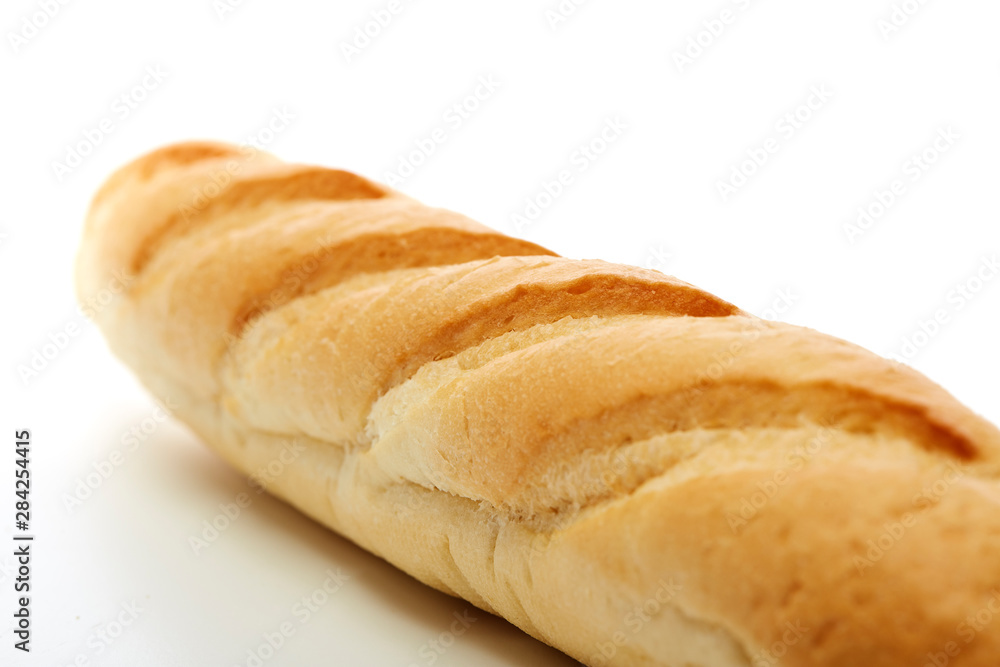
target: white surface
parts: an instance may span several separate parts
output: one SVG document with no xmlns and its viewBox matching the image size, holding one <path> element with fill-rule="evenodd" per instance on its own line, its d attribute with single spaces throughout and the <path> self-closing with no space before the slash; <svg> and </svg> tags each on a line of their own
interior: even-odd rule
<svg viewBox="0 0 1000 667">
<path fill-rule="evenodd" d="M 401 188 L 426 202 L 455 209 L 512 234 L 511 216 L 565 168 L 574 182 L 521 235 L 573 257 L 594 257 L 660 268 L 761 314 L 788 288 L 795 305 L 780 318 L 847 338 L 883 354 L 893 353 L 940 307 L 949 320 L 910 362 L 996 423 L 1000 421 L 999 279 L 962 307 L 950 292 L 1000 248 L 997 184 L 1000 48 L 995 35 L 1000 5 L 986 0 L 928 3 L 886 40 L 876 23 L 893 12 L 893 2 L 802 3 L 791 0 L 668 3 L 593 1 L 552 30 L 545 17 L 549 3 L 406 2 L 387 28 L 350 64 L 339 47 L 386 2 L 361 3 L 246 0 L 220 20 L 211 0 L 153 4 L 106 0 L 68 3 L 15 54 L 8 35 L 39 9 L 35 1 L 9 0 L 0 13 L 4 144 L 0 259 L 4 300 L 0 526 L 0 665 L 68 665 L 82 655 L 94 665 L 246 665 L 248 652 L 290 617 L 296 632 L 264 665 L 430 665 L 426 644 L 447 630 L 464 603 L 437 594 L 268 497 L 259 496 L 212 546 L 195 557 L 187 538 L 248 486 L 178 425 L 160 424 L 74 512 L 61 499 L 122 444 L 123 434 L 153 415 L 153 404 L 74 308 L 70 267 L 89 197 L 113 168 L 165 142 L 196 137 L 243 141 L 284 105 L 296 118 L 267 147 L 286 159 L 346 167 L 378 179 L 438 126 L 448 138 Z M 10 647 L 13 431 L 33 430 L 33 651 L 28 659 Z M 476 611 L 479 620 L 435 661 L 437 665 L 573 664 L 503 622 Z M 905 179 L 906 193 L 852 246 L 842 226 L 895 178 Z M 770 137 L 779 148 L 728 202 L 721 201 L 715 183 Z M 37 378 L 22 383 L 16 368 L 71 321 L 83 329 Z M 51 164 L 107 116 L 113 130 L 78 168 L 58 183 Z M 679 72 L 672 55 L 725 8 L 733 20 L 693 64 Z M 919 180 L 910 182 L 903 163 L 949 125 L 961 136 Z M 612 118 L 628 127 L 584 173 L 572 153 Z M 352 577 L 303 625 L 292 606 L 322 584 L 330 568 Z M 113 644 L 99 653 L 91 636 L 133 600 L 144 610 Z M 814 85 L 834 93 L 790 139 L 778 122 L 808 98 Z M 461 126 L 447 110 L 491 74 L 500 85 Z M 167 75 L 126 118 L 117 97 L 143 82 L 145 68 L 159 65 Z"/>
</svg>

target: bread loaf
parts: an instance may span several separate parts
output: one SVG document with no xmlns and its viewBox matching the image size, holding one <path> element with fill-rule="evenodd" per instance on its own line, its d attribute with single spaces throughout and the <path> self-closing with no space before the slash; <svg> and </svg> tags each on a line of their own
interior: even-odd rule
<svg viewBox="0 0 1000 667">
<path fill-rule="evenodd" d="M 97 193 L 88 217 L 77 262 L 78 297 L 85 304 L 116 276 L 127 276 L 125 292 L 94 315 L 112 350 L 212 448 L 249 476 L 281 458 L 282 473 L 266 479 L 266 490 L 427 584 L 502 617 L 588 665 L 739 666 L 1000 666 L 1000 432 L 916 371 L 814 330 L 759 319 L 718 298 L 660 272 L 592 260 L 571 260 L 341 170 L 287 164 L 252 148 L 186 142 L 152 152 L 116 172 Z"/>
</svg>

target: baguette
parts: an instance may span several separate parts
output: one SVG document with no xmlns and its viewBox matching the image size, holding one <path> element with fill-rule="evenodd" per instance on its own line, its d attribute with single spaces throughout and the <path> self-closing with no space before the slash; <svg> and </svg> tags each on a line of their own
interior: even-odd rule
<svg viewBox="0 0 1000 667">
<path fill-rule="evenodd" d="M 93 199 L 76 263 L 80 303 L 92 303 L 115 277 L 126 276 L 124 291 L 93 315 L 112 349 L 156 396 L 176 406 L 175 414 L 230 463 L 306 514 L 440 591 L 465 599 L 589 665 L 737 666 L 1000 665 L 1000 432 L 923 375 L 841 340 L 804 328 L 759 319 L 698 288 L 655 271 L 591 260 L 570 260 L 344 171 L 285 163 L 253 148 L 191 142 L 160 148 L 115 172 Z"/>
</svg>

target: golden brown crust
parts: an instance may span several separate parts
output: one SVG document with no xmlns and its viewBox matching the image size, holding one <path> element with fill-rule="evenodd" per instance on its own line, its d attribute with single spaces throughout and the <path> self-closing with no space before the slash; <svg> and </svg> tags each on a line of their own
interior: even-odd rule
<svg viewBox="0 0 1000 667">
<path fill-rule="evenodd" d="M 685 582 L 682 601 L 704 618 L 725 619 L 748 646 L 757 645 L 750 658 L 769 650 L 773 662 L 787 648 L 782 665 L 921 665 L 929 653 L 944 652 L 951 641 L 963 649 L 955 665 L 991 665 L 1000 652 L 1000 632 L 987 626 L 970 638 L 966 619 L 987 608 L 1000 576 L 1000 497 L 994 484 L 984 486 L 959 467 L 936 466 L 916 473 L 904 463 L 874 457 L 869 461 L 857 460 L 806 467 L 782 486 L 780 499 L 766 505 L 741 533 L 734 533 L 726 520 L 732 498 L 752 497 L 770 476 L 756 469 L 693 477 L 684 483 L 662 488 L 650 487 L 607 510 L 596 525 L 585 524 L 588 534 L 574 544 L 587 558 L 612 559 L 602 566 L 612 570 L 636 566 L 643 581 L 669 573 Z M 621 534 L 623 525 L 637 541 L 629 554 L 594 547 Z M 914 503 L 922 489 L 947 480 L 946 490 L 934 504 Z M 799 628 L 799 636 L 780 649 L 787 627 Z"/>
<path fill-rule="evenodd" d="M 190 229 L 202 224 L 209 224 L 220 216 L 234 214 L 266 204 L 302 201 L 342 201 L 379 199 L 389 195 L 389 191 L 354 174 L 343 171 L 293 165 L 280 165 L 272 168 L 264 174 L 243 178 L 238 176 L 221 187 L 221 192 L 208 200 L 204 206 L 181 207 L 168 215 L 154 227 L 136 247 L 130 267 L 136 273 L 140 272 L 161 247 L 172 239 L 189 233 Z"/>
<path fill-rule="evenodd" d="M 560 319 L 569 311 L 611 316 L 625 313 L 686 314 L 692 311 L 720 317 L 737 309 L 688 285 L 653 272 L 594 261 L 576 261 L 555 257 L 499 257 L 408 274 L 363 290 L 327 291 L 291 304 L 274 317 L 280 324 L 249 333 L 250 343 L 233 348 L 232 378 L 227 385 L 235 400 L 231 406 L 251 424 L 274 431 L 296 430 L 336 441 L 357 440 L 375 400 L 429 361 L 444 359 L 495 336 Z M 299 377 L 295 387 L 288 387 L 285 379 L 291 373 Z M 337 392 L 321 391 L 333 383 Z"/>
<path fill-rule="evenodd" d="M 1000 432 L 923 376 L 842 341 L 807 329 L 759 320 L 702 290 L 651 270 L 559 257 L 533 243 L 505 236 L 455 213 L 433 209 L 348 172 L 284 164 L 264 153 L 218 144 L 194 143 L 162 148 L 115 173 L 94 200 L 78 261 L 78 291 L 84 303 L 114 276 L 126 276 L 123 295 L 96 314 L 111 345 L 154 392 L 180 405 L 176 413 L 233 464 L 251 475 L 277 458 L 293 439 L 304 448 L 267 489 L 427 583 L 500 615 L 590 665 L 646 665 L 917 665 L 942 652 L 953 666 L 986 667 L 1000 654 Z M 995 623 L 980 623 L 996 594 Z"/>
<path fill-rule="evenodd" d="M 965 418 L 960 404 L 938 387 L 920 388 L 927 380 L 910 369 L 899 368 L 867 351 L 809 330 L 757 321 L 750 327 L 744 317 L 723 318 L 646 319 L 556 338 L 501 356 L 472 370 L 456 371 L 422 391 L 408 393 L 420 401 L 397 401 L 387 409 L 396 414 L 377 434 L 379 464 L 404 476 L 418 460 L 421 471 L 444 469 L 433 478 L 439 488 L 524 515 L 543 509 L 564 509 L 564 503 L 550 496 L 550 470 L 575 461 L 581 452 L 611 450 L 660 435 L 693 430 L 738 430 L 758 427 L 791 428 L 805 422 L 830 425 L 845 433 L 903 436 L 916 446 L 965 461 L 998 461 L 997 436 L 975 418 Z M 690 379 L 716 362 L 719 367 L 703 387 L 692 387 Z M 719 363 L 714 358 L 722 348 L 731 354 Z M 411 481 L 428 484 L 428 478 L 416 475 Z"/>
<path fill-rule="evenodd" d="M 171 167 L 190 165 L 197 162 L 214 159 L 239 157 L 240 152 L 236 146 L 213 142 L 187 142 L 166 146 L 148 153 L 129 164 L 127 169 L 120 170 L 109 178 L 94 197 L 94 206 L 103 202 L 105 197 L 121 187 L 132 177 L 142 181 L 150 179 L 153 175 Z"/>
</svg>

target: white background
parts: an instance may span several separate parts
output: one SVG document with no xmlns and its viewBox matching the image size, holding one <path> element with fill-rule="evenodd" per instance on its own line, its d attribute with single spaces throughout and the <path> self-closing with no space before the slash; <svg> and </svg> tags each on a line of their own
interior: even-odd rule
<svg viewBox="0 0 1000 667">
<path fill-rule="evenodd" d="M 112 169 L 164 143 L 197 137 L 243 142 L 266 126 L 277 108 L 295 117 L 266 147 L 286 159 L 348 168 L 381 180 L 439 126 L 447 137 L 398 188 L 431 204 L 449 207 L 573 257 L 593 257 L 660 268 L 751 310 L 844 337 L 883 354 L 900 354 L 937 309 L 948 319 L 906 359 L 992 421 L 1000 422 L 999 280 L 986 281 L 970 301 L 955 295 L 1000 248 L 998 216 L 1000 5 L 990 1 L 908 3 L 892 26 L 892 0 L 813 3 L 790 0 L 673 2 L 591 0 L 556 25 L 545 13 L 559 2 L 405 1 L 391 22 L 348 62 L 343 47 L 387 2 L 245 1 L 230 12 L 210 0 L 146 3 L 106 0 L 66 3 L 47 19 L 36 1 L 7 0 L 0 15 L 4 145 L 0 257 L 4 303 L 0 523 L 0 665 L 246 665 L 248 652 L 290 617 L 297 631 L 265 665 L 427 665 L 433 655 L 424 648 L 468 605 L 431 591 L 267 496 L 260 496 L 211 547 L 195 557 L 186 540 L 247 485 L 178 424 L 155 422 L 154 404 L 75 309 L 70 270 L 89 198 Z M 23 427 L 33 431 L 33 651 L 28 658 L 12 649 L 13 432 Z M 476 611 L 477 623 L 442 654 L 433 653 L 437 665 L 573 664 L 505 623 Z M 152 431 L 77 508 L 68 511 L 63 500 L 143 422 Z M 331 567 L 351 577 L 304 625 L 292 615 L 293 604 L 322 584 Z M 844 229 L 896 179 L 906 190 L 852 244 Z M 517 228 L 511 220 L 564 168 L 573 182 L 529 224 Z M 764 145 L 778 149 L 724 202 L 717 185 Z M 626 128 L 584 172 L 573 152 L 596 137 L 609 118 Z M 54 335 L 75 323 L 80 329 L 35 378 L 19 373 Z M 461 124 L 447 120 L 450 107 L 474 93 L 483 75 L 500 83 Z M 67 174 L 55 166 L 105 119 L 112 131 Z M 942 127 L 959 137 L 914 181 L 912 157 L 929 148 Z M 143 611 L 109 646 L 96 636 L 133 600 Z M 815 87 L 826 87 L 830 99 L 799 110 Z M 783 118 L 797 109 L 803 120 L 792 134 Z M 783 312 L 767 311 L 783 294 L 794 304 Z M 150 67 L 166 74 L 138 92 Z"/>
</svg>

